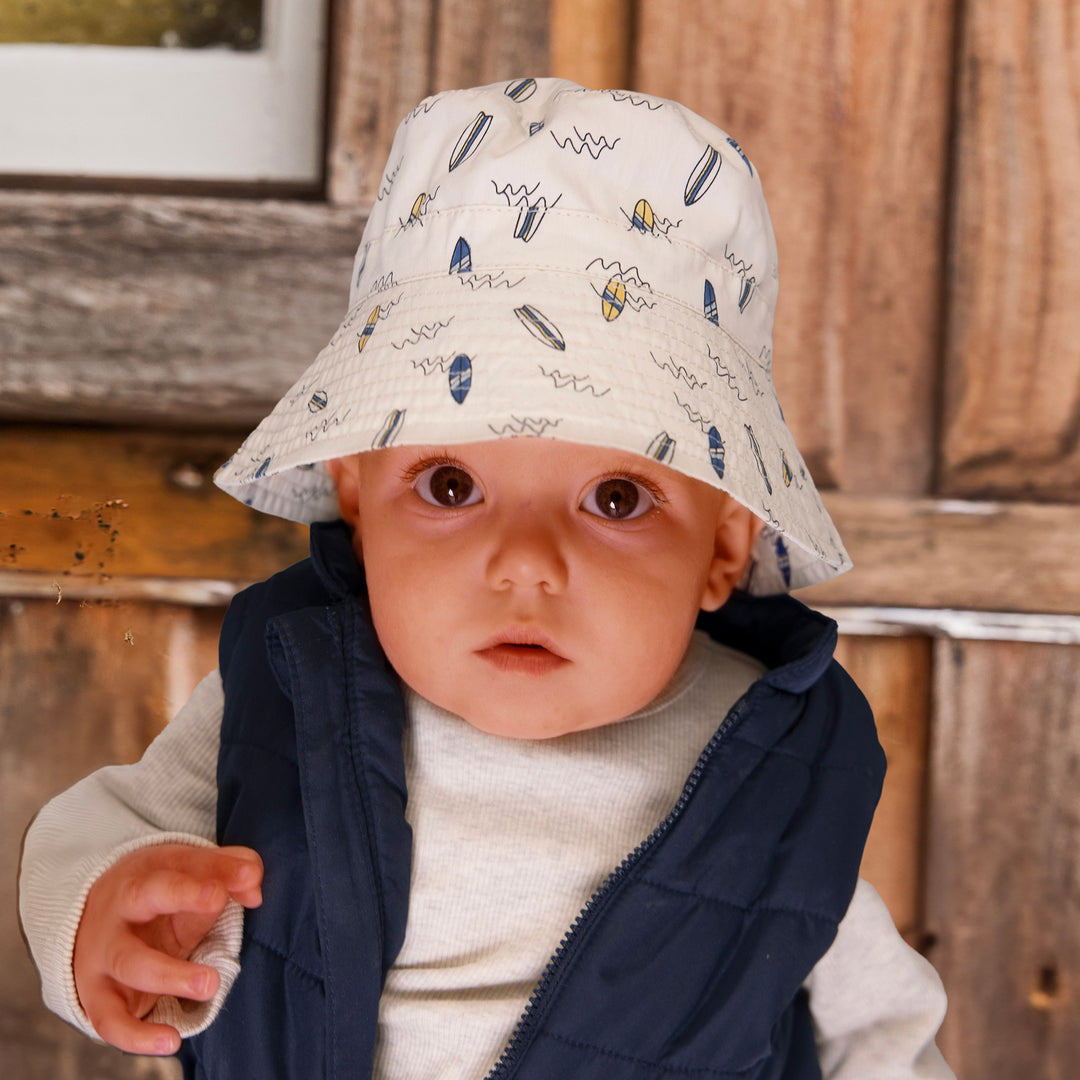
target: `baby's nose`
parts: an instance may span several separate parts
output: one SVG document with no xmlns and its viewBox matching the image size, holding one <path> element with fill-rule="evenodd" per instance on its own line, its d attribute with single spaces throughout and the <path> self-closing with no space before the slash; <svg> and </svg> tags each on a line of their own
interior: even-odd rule
<svg viewBox="0 0 1080 1080">
<path fill-rule="evenodd" d="M 515 588 L 530 589 L 538 588 L 548 594 L 559 594 L 565 590 L 568 579 L 568 566 L 563 544 L 556 525 L 533 514 L 521 513 L 499 526 L 485 570 L 489 587 L 499 590 Z"/>
</svg>

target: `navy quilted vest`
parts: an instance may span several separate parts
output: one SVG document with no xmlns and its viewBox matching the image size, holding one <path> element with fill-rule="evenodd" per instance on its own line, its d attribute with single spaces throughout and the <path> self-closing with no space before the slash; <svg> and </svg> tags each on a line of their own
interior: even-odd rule
<svg viewBox="0 0 1080 1080">
<path fill-rule="evenodd" d="M 832 941 L 854 890 L 862 851 L 885 765 L 866 702 L 832 657 L 836 625 L 790 598 L 735 598 L 700 624 L 717 638 L 761 659 L 770 669 L 718 723 L 672 814 L 606 882 L 564 940 L 494 1075 L 522 1080 L 723 1080 L 821 1080 L 802 982 Z M 218 839 L 257 848 L 265 860 L 264 904 L 246 916 L 240 975 L 215 1024 L 180 1050 L 188 1079 L 358 1080 L 371 1075 L 380 988 L 404 938 L 411 854 L 401 743 L 403 704 L 395 679 L 378 646 L 346 528 L 339 524 L 312 528 L 312 558 L 239 595 L 228 612 L 219 650 L 226 702 L 219 767 Z"/>
</svg>

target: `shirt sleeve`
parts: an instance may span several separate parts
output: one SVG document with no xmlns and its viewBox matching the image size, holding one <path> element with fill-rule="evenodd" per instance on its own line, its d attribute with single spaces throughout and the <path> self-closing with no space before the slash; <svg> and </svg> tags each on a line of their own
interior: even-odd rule
<svg viewBox="0 0 1080 1080">
<path fill-rule="evenodd" d="M 43 1001 L 53 1012 L 93 1038 L 98 1038 L 78 1000 L 72 968 L 74 943 L 86 898 L 93 883 L 122 856 L 143 847 L 167 843 L 183 843 L 209 847 L 216 843 L 217 764 L 224 699 L 220 674 L 215 670 L 200 683 L 189 700 L 135 764 L 101 768 L 46 804 L 31 824 L 24 841 L 19 887 L 19 911 L 25 935 L 41 978 Z M 193 954 L 192 960 L 214 966 L 221 976 L 221 987 L 212 1002 L 183 1002 L 162 997 L 147 1019 L 174 1025 L 183 1037 L 194 1034 L 212 1022 L 238 973 L 243 914 L 240 904 L 230 900 L 225 912 Z"/>
<path fill-rule="evenodd" d="M 937 1047 L 935 1039 L 945 1012 L 946 1000 L 941 981 L 931 964 L 905 942 L 896 929 L 885 905 L 870 883 L 860 880 L 848 911 L 841 923 L 834 943 L 806 979 L 823 1080 L 956 1080 Z"/>
</svg>

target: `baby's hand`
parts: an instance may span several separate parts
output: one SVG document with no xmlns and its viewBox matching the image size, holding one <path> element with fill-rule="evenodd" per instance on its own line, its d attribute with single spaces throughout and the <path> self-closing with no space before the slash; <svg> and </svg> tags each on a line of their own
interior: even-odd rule
<svg viewBox="0 0 1080 1080">
<path fill-rule="evenodd" d="M 205 848 L 181 844 L 165 844 L 138 849 L 117 861 L 90 889 L 75 940 L 73 967 L 79 1001 L 100 1038 L 124 1051 L 145 1054 L 170 1054 L 179 1048 L 180 1036 L 172 1026 L 142 1021 L 161 995 L 204 1001 L 214 997 L 220 978 L 213 968 L 188 962 L 187 957 L 215 923 L 230 896 L 248 908 L 261 904 L 262 863 L 257 853 L 245 847 Z"/>
</svg>

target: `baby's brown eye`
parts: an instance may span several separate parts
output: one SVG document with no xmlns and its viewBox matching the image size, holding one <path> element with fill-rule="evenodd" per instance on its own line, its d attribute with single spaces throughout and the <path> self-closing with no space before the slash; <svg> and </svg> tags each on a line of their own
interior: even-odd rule
<svg viewBox="0 0 1080 1080">
<path fill-rule="evenodd" d="M 602 481 L 587 494 L 581 505 L 588 512 L 609 520 L 626 520 L 638 517 L 652 509 L 655 504 L 654 500 L 641 485 L 627 478 L 617 477 Z"/>
<path fill-rule="evenodd" d="M 414 489 L 423 500 L 433 505 L 448 508 L 455 508 L 479 502 L 481 494 L 469 473 L 461 467 L 450 464 L 442 464 L 433 466 L 423 471 L 416 479 Z"/>
</svg>

